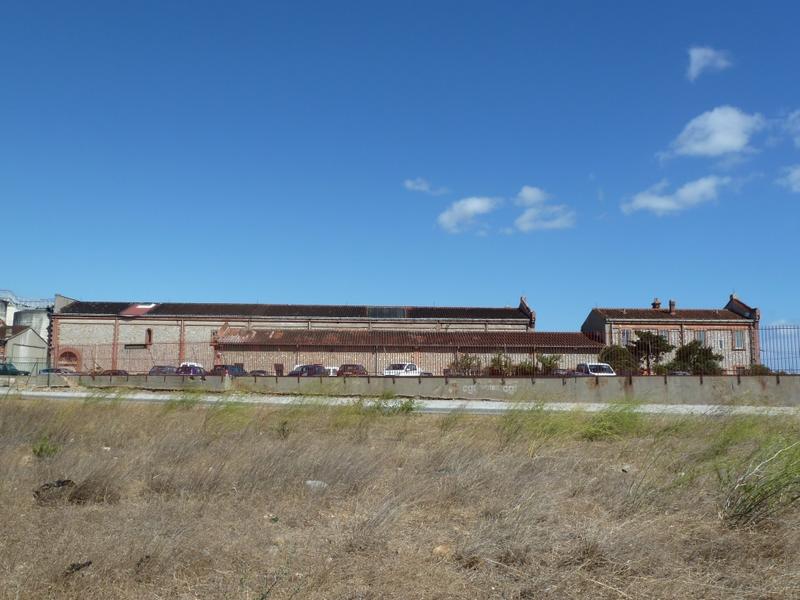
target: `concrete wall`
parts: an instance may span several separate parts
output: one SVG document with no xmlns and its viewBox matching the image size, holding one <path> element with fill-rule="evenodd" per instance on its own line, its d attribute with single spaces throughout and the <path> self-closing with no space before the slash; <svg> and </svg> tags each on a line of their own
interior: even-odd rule
<svg viewBox="0 0 800 600">
<path fill-rule="evenodd" d="M 800 376 L 739 377 L 735 376 L 696 377 L 570 378 L 508 378 L 445 378 L 441 377 L 401 378 L 382 377 L 340 378 L 249 377 L 233 379 L 207 376 L 205 380 L 171 376 L 91 377 L 87 376 L 53 377 L 39 376 L 31 378 L 30 385 L 64 385 L 97 388 L 131 388 L 157 390 L 177 390 L 234 391 L 259 393 L 340 396 L 384 396 L 495 400 L 540 402 L 568 402 L 585 403 L 627 400 L 645 403 L 672 404 L 724 404 L 782 406 L 800 406 Z M 0 385 L 24 385 L 27 378 L 0 378 Z"/>
</svg>

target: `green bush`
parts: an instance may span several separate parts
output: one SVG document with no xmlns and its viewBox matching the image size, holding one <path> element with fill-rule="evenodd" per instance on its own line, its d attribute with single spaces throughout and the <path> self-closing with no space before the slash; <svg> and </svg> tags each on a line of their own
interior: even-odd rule
<svg viewBox="0 0 800 600">
<path fill-rule="evenodd" d="M 32 447 L 32 453 L 38 458 L 48 458 L 54 456 L 59 451 L 59 447 L 55 444 L 51 442 L 48 436 L 44 435 L 35 442 Z"/>
</svg>

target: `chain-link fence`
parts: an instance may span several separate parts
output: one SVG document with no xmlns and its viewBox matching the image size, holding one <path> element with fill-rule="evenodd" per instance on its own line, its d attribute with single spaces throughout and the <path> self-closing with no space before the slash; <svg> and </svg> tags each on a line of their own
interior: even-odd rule
<svg viewBox="0 0 800 600">
<path fill-rule="evenodd" d="M 617 375 L 707 375 L 724 374 L 757 375 L 772 373 L 800 374 L 800 326 L 786 325 L 747 331 L 710 332 L 679 344 L 655 331 L 635 331 L 625 345 L 604 346 L 596 340 L 587 339 L 587 343 L 577 346 L 495 346 L 471 347 L 431 346 L 386 347 L 300 346 L 229 344 L 211 342 L 71 345 L 54 349 L 51 366 L 86 373 L 98 373 L 112 370 L 134 374 L 148 373 L 154 369 L 160 374 L 186 363 L 198 365 L 209 371 L 216 365 L 234 365 L 256 375 L 287 375 L 300 365 L 322 365 L 333 375 L 344 365 L 350 365 L 342 370 L 351 375 L 403 375 L 525 377 L 604 375 L 591 363 L 608 363 Z"/>
</svg>

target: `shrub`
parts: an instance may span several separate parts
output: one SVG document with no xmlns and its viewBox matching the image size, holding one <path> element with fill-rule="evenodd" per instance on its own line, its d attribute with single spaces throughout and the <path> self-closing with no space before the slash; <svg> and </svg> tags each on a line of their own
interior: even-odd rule
<svg viewBox="0 0 800 600">
<path fill-rule="evenodd" d="M 550 374 L 556 369 L 557 369 L 562 358 L 562 355 L 557 354 L 555 355 L 539 355 L 537 358 L 541 366 L 543 374 Z"/>
<path fill-rule="evenodd" d="M 59 447 L 55 444 L 51 442 L 48 436 L 44 435 L 32 445 L 32 453 L 38 458 L 48 458 L 54 456 L 59 451 Z"/>
<path fill-rule="evenodd" d="M 482 364 L 480 358 L 474 355 L 466 354 L 461 354 L 452 362 L 450 364 L 448 368 L 449 374 L 454 375 L 477 376 L 481 374 Z"/>
</svg>

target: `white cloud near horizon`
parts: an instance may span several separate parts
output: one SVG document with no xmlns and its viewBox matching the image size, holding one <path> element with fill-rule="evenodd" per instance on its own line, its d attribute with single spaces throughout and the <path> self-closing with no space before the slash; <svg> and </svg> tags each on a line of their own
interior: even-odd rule
<svg viewBox="0 0 800 600">
<path fill-rule="evenodd" d="M 500 200 L 495 198 L 485 197 L 469 197 L 457 201 L 453 203 L 443 212 L 439 215 L 437 220 L 440 226 L 446 231 L 450 233 L 459 233 L 470 227 L 475 221 L 476 217 L 487 214 L 495 210 L 500 205 Z"/>
<path fill-rule="evenodd" d="M 443 195 L 449 193 L 448 189 L 444 187 L 437 188 L 431 185 L 431 183 L 422 177 L 416 177 L 418 178 L 404 180 L 403 184 L 406 190 L 424 193 L 435 196 Z"/>
<path fill-rule="evenodd" d="M 517 230 L 525 233 L 536 230 L 542 230 L 563 229 L 573 227 L 575 222 L 576 213 L 564 204 L 551 205 L 546 203 L 551 199 L 551 195 L 538 187 L 524 185 L 515 199 L 515 205 L 526 207 L 522 214 L 514 221 L 514 225 Z"/>
<path fill-rule="evenodd" d="M 763 116 L 757 113 L 753 114 L 748 114 L 733 106 L 723 105 L 701 114 L 690 121 L 672 144 L 672 153 L 685 156 L 715 157 L 730 153 L 742 152 L 752 150 L 749 145 L 752 136 L 766 126 L 766 121 Z"/>
<path fill-rule="evenodd" d="M 693 83 L 704 71 L 721 71 L 731 67 L 732 63 L 729 58 L 727 53 L 710 47 L 697 47 L 692 47 L 688 50 L 689 58 L 689 65 L 687 71 L 687 78 Z"/>
<path fill-rule="evenodd" d="M 796 164 L 783 169 L 784 176 L 778 179 L 777 183 L 787 188 L 791 191 L 796 193 L 800 193 L 800 164 Z"/>
<path fill-rule="evenodd" d="M 718 197 L 719 189 L 729 184 L 733 181 L 729 177 L 707 176 L 685 184 L 672 193 L 666 193 L 668 182 L 664 180 L 635 195 L 630 202 L 622 204 L 621 208 L 624 214 L 629 214 L 639 211 L 647 211 L 659 216 L 675 214 L 700 204 L 714 200 Z"/>
</svg>

